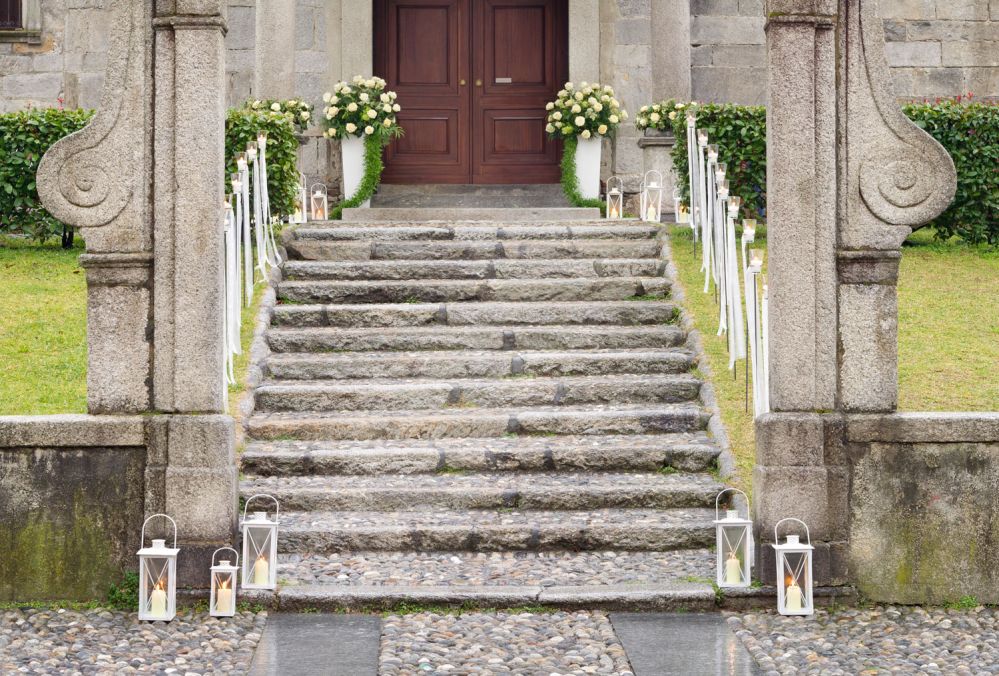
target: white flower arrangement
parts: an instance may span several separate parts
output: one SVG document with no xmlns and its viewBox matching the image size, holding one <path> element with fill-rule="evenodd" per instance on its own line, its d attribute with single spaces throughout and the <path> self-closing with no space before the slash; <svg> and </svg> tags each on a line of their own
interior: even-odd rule
<svg viewBox="0 0 999 676">
<path fill-rule="evenodd" d="M 670 100 L 644 106 L 640 110 L 635 124 L 639 130 L 653 129 L 654 130 L 667 131 L 672 129 L 672 123 L 679 115 L 683 115 L 687 104 Z"/>
<path fill-rule="evenodd" d="M 323 95 L 324 108 L 323 113 L 324 135 L 329 138 L 342 138 L 349 135 L 364 136 L 377 136 L 384 143 L 395 137 L 402 136 L 403 130 L 398 124 L 396 115 L 401 111 L 401 106 L 396 102 L 397 94 L 391 91 L 386 91 L 386 81 L 377 77 L 367 79 L 356 75 L 350 83 L 344 82 L 337 83 L 332 92 L 328 92 Z"/>
<path fill-rule="evenodd" d="M 628 118 L 628 112 L 621 108 L 620 103 L 615 97 L 613 88 L 609 86 L 582 82 L 578 88 L 571 82 L 567 82 L 557 95 L 557 100 L 546 104 L 547 118 L 546 132 L 553 138 L 560 138 L 576 135 L 586 139 L 596 136 L 602 137 L 612 135 L 621 122 Z"/>
<path fill-rule="evenodd" d="M 248 100 L 244 107 L 256 111 L 267 111 L 286 115 L 293 123 L 298 133 L 303 133 L 308 127 L 312 116 L 313 106 L 305 101 L 297 99 L 281 100 L 266 99 L 268 100 Z"/>
</svg>

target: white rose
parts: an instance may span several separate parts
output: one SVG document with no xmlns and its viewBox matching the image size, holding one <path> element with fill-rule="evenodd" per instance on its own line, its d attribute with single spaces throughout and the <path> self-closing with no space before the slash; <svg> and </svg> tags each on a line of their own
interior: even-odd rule
<svg viewBox="0 0 999 676">
<path fill-rule="evenodd" d="M 661 110 L 661 106 L 657 104 L 653 106 L 653 110 L 657 112 L 660 112 Z"/>
<path fill-rule="evenodd" d="M 332 136 L 337 136 L 338 132 L 339 131 L 335 128 L 329 129 L 331 137 Z"/>
<path fill-rule="evenodd" d="M 579 116 L 575 118 L 574 123 L 577 127 L 582 127 L 585 123 L 585 119 L 583 116 Z"/>
<path fill-rule="evenodd" d="M 604 87 L 604 91 L 609 94 L 613 96 L 614 91 L 612 87 L 609 85 L 605 86 Z"/>
<path fill-rule="evenodd" d="M 255 100 L 252 105 L 252 108 L 257 109 L 260 107 L 261 103 L 261 101 L 257 100 Z"/>
<path fill-rule="evenodd" d="M 608 129 L 607 125 L 600 125 L 598 128 L 598 132 L 600 135 L 604 135 L 607 133 Z"/>
<path fill-rule="evenodd" d="M 338 103 L 339 100 L 337 96 L 331 96 L 329 103 L 334 104 Z"/>
<path fill-rule="evenodd" d="M 371 135 L 374 133 L 375 129 L 374 127 L 369 125 L 370 126 L 365 127 L 364 133 L 367 135 Z"/>
<path fill-rule="evenodd" d="M 363 77 L 359 75 L 355 75 L 352 79 L 352 81 L 356 84 L 358 84 L 363 83 L 364 79 Z"/>
<path fill-rule="evenodd" d="M 561 120 L 563 116 L 561 112 L 557 111 L 552 114 L 552 118 L 556 120 Z"/>
<path fill-rule="evenodd" d="M 584 98 L 582 92 L 576 92 L 574 96 L 574 97 L 577 101 L 581 101 Z"/>
<path fill-rule="evenodd" d="M 309 108 L 309 104 L 307 102 L 303 101 L 301 103 L 300 101 L 299 107 L 303 109 L 307 109 Z"/>
<path fill-rule="evenodd" d="M 601 101 L 605 102 L 603 103 L 609 103 L 610 101 L 610 97 L 607 95 L 605 94 L 601 96 Z"/>
<path fill-rule="evenodd" d="M 342 88 L 341 93 L 347 95 L 351 94 L 353 90 L 349 86 L 345 85 Z"/>
<path fill-rule="evenodd" d="M 566 90 L 572 90 L 573 88 L 573 83 L 570 81 L 565 83 L 564 88 Z"/>
<path fill-rule="evenodd" d="M 388 113 L 392 112 L 392 105 L 387 103 L 382 107 L 383 112 Z"/>
<path fill-rule="evenodd" d="M 373 88 L 377 85 L 376 84 L 374 79 L 370 79 L 365 81 L 365 86 L 369 88 Z"/>
<path fill-rule="evenodd" d="M 581 107 L 577 104 L 572 107 L 572 113 L 577 114 L 581 112 Z"/>
<path fill-rule="evenodd" d="M 598 102 L 593 105 L 593 110 L 599 113 L 603 110 L 603 105 Z"/>
<path fill-rule="evenodd" d="M 391 127 L 392 123 L 392 121 L 390 118 L 386 118 L 382 124 L 386 127 Z"/>
<path fill-rule="evenodd" d="M 281 111 L 281 107 L 279 103 L 276 102 L 271 105 L 271 110 L 275 112 L 279 112 Z"/>
<path fill-rule="evenodd" d="M 549 123 L 546 127 L 546 132 L 549 133 L 553 133 L 555 130 L 555 126 Z"/>
<path fill-rule="evenodd" d="M 383 93 L 380 95 L 380 99 L 382 103 L 389 103 L 391 99 L 390 98 L 388 94 Z"/>
<path fill-rule="evenodd" d="M 587 139 L 591 138 L 592 133 L 588 130 L 584 130 L 581 134 L 582 138 Z"/>
<path fill-rule="evenodd" d="M 553 110 L 554 108 L 555 107 L 553 102 L 548 102 L 546 105 L 546 110 Z"/>
<path fill-rule="evenodd" d="M 563 90 L 561 90 L 557 93 L 557 97 L 560 99 L 566 97 L 568 93 L 564 88 Z"/>
<path fill-rule="evenodd" d="M 637 124 L 642 127 L 644 127 L 648 125 L 648 119 L 640 116 L 637 121 Z M 614 122 L 613 117 L 612 115 L 611 120 L 611 122 Z"/>
<path fill-rule="evenodd" d="M 398 104 L 394 104 L 392 108 L 394 112 L 398 113 L 399 112 L 401 111 L 401 106 Z"/>
<path fill-rule="evenodd" d="M 340 93 L 345 85 L 344 84 L 343 82 L 338 82 L 334 87 L 334 92 L 336 93 Z"/>
<path fill-rule="evenodd" d="M 327 92 L 323 94 L 323 102 L 326 103 L 330 103 L 332 96 L 331 92 Z"/>
<path fill-rule="evenodd" d="M 346 131 L 349 133 L 353 134 L 357 130 L 357 126 L 353 123 L 348 123 L 346 126 Z"/>
<path fill-rule="evenodd" d="M 672 111 L 668 114 L 668 117 L 671 121 L 676 119 L 676 114 L 677 116 L 676 110 Z"/>
<path fill-rule="evenodd" d="M 661 117 L 659 113 L 653 112 L 650 116 L 650 120 L 654 123 L 656 123 L 660 121 Z"/>
<path fill-rule="evenodd" d="M 619 121 L 619 119 L 617 115 L 610 115 L 609 118 L 609 122 L 613 124 L 617 124 Z"/>
<path fill-rule="evenodd" d="M 309 120 L 311 116 L 309 112 L 308 111 L 304 111 L 300 114 L 300 118 L 304 121 L 305 121 Z"/>
<path fill-rule="evenodd" d="M 582 92 L 585 96 L 589 96 L 592 92 L 592 89 L 589 87 L 583 87 Z"/>
<path fill-rule="evenodd" d="M 648 106 L 642 106 L 640 109 L 640 113 L 644 113 L 648 112 L 649 108 Z"/>
<path fill-rule="evenodd" d="M 364 92 L 362 92 L 359 96 L 360 101 L 364 102 L 368 102 L 370 97 L 368 93 Z"/>
<path fill-rule="evenodd" d="M 287 103 L 288 107 L 293 107 L 296 105 L 297 101 L 293 99 L 292 100 L 288 100 Z"/>
<path fill-rule="evenodd" d="M 378 113 L 374 110 L 369 110 L 367 114 L 368 119 L 373 119 L 377 118 Z"/>
<path fill-rule="evenodd" d="M 356 112 L 358 109 L 357 103 L 352 102 L 348 104 L 347 109 L 350 112 Z"/>
<path fill-rule="evenodd" d="M 557 129 L 562 127 L 564 123 L 560 122 L 555 122 L 554 125 Z"/>
<path fill-rule="evenodd" d="M 340 109 L 337 107 L 331 107 L 329 110 L 329 111 L 332 115 L 336 115 L 339 111 Z"/>
<path fill-rule="evenodd" d="M 619 107 L 620 105 L 619 101 L 615 98 L 612 97 L 611 102 L 612 107 Z"/>
<path fill-rule="evenodd" d="M 389 94 L 390 98 L 394 101 L 397 97 L 397 93 L 395 92 L 389 92 Z"/>
<path fill-rule="evenodd" d="M 587 81 L 583 81 L 580 83 L 580 87 L 585 89 L 589 87 L 589 83 Z"/>
</svg>

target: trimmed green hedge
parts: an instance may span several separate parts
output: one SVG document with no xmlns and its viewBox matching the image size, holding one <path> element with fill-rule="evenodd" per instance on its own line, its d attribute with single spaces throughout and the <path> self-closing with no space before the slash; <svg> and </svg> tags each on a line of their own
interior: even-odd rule
<svg viewBox="0 0 999 676">
<path fill-rule="evenodd" d="M 227 176 L 237 171 L 235 158 L 237 153 L 245 151 L 248 143 L 256 140 L 259 131 L 266 131 L 268 136 L 267 149 L 268 193 L 272 216 L 293 214 L 298 187 L 298 173 L 297 164 L 299 143 L 296 134 L 296 128 L 290 116 L 280 112 L 260 111 L 244 108 L 228 110 L 226 121 L 226 146 Z"/>
<path fill-rule="evenodd" d="M 40 241 L 63 235 L 64 226 L 42 207 L 36 189 L 35 178 L 39 162 L 48 148 L 61 138 L 84 127 L 93 115 L 93 111 L 80 109 L 66 110 L 52 108 L 48 109 L 30 109 L 0 115 L 0 233 L 22 233 Z"/>
<path fill-rule="evenodd" d="M 958 236 L 970 243 L 987 243 L 999 246 L 999 103 L 964 103 L 954 100 L 939 100 L 935 102 L 914 103 L 904 106 L 905 113 L 943 145 L 954 159 L 958 175 L 957 193 L 952 205 L 931 224 L 940 240 Z M 764 107 L 726 104 L 689 104 L 666 101 L 661 104 L 665 110 L 676 111 L 669 122 L 677 139 L 673 152 L 674 165 L 679 177 L 687 177 L 686 122 L 686 106 L 695 105 L 698 112 L 698 127 L 708 132 L 711 143 L 718 143 L 720 156 L 727 162 L 730 192 L 743 198 L 743 216 L 766 220 L 766 116 Z M 689 199 L 686 182 L 681 178 L 680 183 L 684 201 Z"/>
</svg>

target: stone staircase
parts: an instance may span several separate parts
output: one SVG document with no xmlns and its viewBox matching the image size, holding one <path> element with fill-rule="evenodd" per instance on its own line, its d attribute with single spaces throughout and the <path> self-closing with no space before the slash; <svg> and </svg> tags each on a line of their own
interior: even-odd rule
<svg viewBox="0 0 999 676">
<path fill-rule="evenodd" d="M 288 254 L 267 339 L 270 352 L 262 366 L 265 379 L 255 390 L 255 412 L 245 421 L 249 440 L 242 456 L 242 495 L 267 492 L 282 502 L 278 593 L 255 596 L 286 609 L 390 606 L 400 603 L 688 608 L 713 607 L 713 498 L 722 487 L 712 474 L 719 452 L 706 433 L 708 415 L 699 403 L 700 382 L 670 295 L 660 227 L 633 221 L 608 223 L 589 210 L 549 209 L 537 220 L 536 210 L 492 209 L 488 221 L 397 221 L 395 208 L 372 208 L 355 221 L 309 224 L 285 235 Z M 467 216 L 465 207 L 442 216 Z"/>
</svg>

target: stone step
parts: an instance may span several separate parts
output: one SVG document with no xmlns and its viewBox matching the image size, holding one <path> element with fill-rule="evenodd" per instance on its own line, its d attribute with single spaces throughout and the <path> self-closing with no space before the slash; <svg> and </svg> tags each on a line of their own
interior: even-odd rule
<svg viewBox="0 0 999 676">
<path fill-rule="evenodd" d="M 278 548 L 285 553 L 317 554 L 353 551 L 455 551 L 478 552 L 513 551 L 664 551 L 708 547 L 714 545 L 713 508 L 681 508 L 662 510 L 636 509 L 592 509 L 581 511 L 478 510 L 428 508 L 415 511 L 380 511 L 282 512 Z"/>
<path fill-rule="evenodd" d="M 274 496 L 287 511 L 391 511 L 436 508 L 454 510 L 483 510 L 504 509 L 560 511 L 633 508 L 662 510 L 676 508 L 713 507 L 716 495 L 726 487 L 707 474 L 675 473 L 552 473 L 470 473 L 456 472 L 446 474 L 414 475 L 248 476 L 240 482 L 240 492 L 245 498 L 260 493 Z"/>
<path fill-rule="evenodd" d="M 697 398 L 701 387 L 701 381 L 688 374 L 630 375 L 441 380 L 419 379 L 390 379 L 306 381 L 269 381 L 256 389 L 256 410 L 282 412 L 361 412 L 371 410 L 396 411 L 491 408 L 573 406 L 599 404 L 650 404 L 691 402 Z"/>
<path fill-rule="evenodd" d="M 519 302 L 602 300 L 623 300 L 643 296 L 668 297 L 670 285 L 663 277 L 622 277 L 618 278 L 454 280 L 292 281 L 279 283 L 278 299 L 300 303 L 333 303 L 464 302 L 474 301 Z"/>
<path fill-rule="evenodd" d="M 485 224 L 479 223 L 457 224 L 450 223 L 428 224 L 407 222 L 394 223 L 346 224 L 334 221 L 314 227 L 299 227 L 290 232 L 291 237 L 297 240 L 381 242 L 394 242 L 427 240 L 438 241 L 468 241 L 549 240 L 648 240 L 662 237 L 665 233 L 664 229 L 651 224 L 631 223 L 623 224 L 601 221 L 585 224 Z"/>
<path fill-rule="evenodd" d="M 709 416 L 700 406 L 684 404 L 650 406 L 584 406 L 534 407 L 527 409 L 453 409 L 433 411 L 388 411 L 374 410 L 357 414 L 281 413 L 255 413 L 246 421 L 249 438 L 265 440 L 325 440 L 428 439 L 474 437 L 499 437 L 509 434 L 542 435 L 550 434 L 563 435 L 650 434 L 699 431 L 706 428 Z"/>
<path fill-rule="evenodd" d="M 661 277 L 665 270 L 665 262 L 657 259 L 628 259 L 544 260 L 540 259 L 506 260 L 453 261 L 287 261 L 283 267 L 284 280 L 369 280 L 472 279 L 476 280 L 499 279 L 597 278 L 632 277 Z"/>
<path fill-rule="evenodd" d="M 715 554 L 706 547 L 656 552 L 634 551 L 521 551 L 487 552 L 452 551 L 386 552 L 375 551 L 310 553 L 281 553 L 278 558 L 277 579 L 282 588 L 309 585 L 327 585 L 346 589 L 361 587 L 382 586 L 389 592 L 396 587 L 521 587 L 588 586 L 605 587 L 621 585 L 679 583 L 694 579 L 705 582 L 715 578 Z"/>
<path fill-rule="evenodd" d="M 371 206 L 376 208 L 387 207 L 430 207 L 503 208 L 526 207 L 568 207 L 568 203 L 559 184 L 520 185 L 483 185 L 447 184 L 395 185 L 381 184 L 372 199 Z"/>
<path fill-rule="evenodd" d="M 273 322 L 276 326 L 361 328 L 366 327 L 411 327 L 435 325 L 477 327 L 515 324 L 536 326 L 557 325 L 629 325 L 676 324 L 679 309 L 672 303 L 661 301 L 618 300 L 614 301 L 494 302 L 460 303 L 396 303 L 359 305 L 353 304 L 279 305 L 274 309 Z"/>
<path fill-rule="evenodd" d="M 652 472 L 668 468 L 690 472 L 708 471 L 714 468 L 719 450 L 704 433 L 677 433 L 673 434 L 648 435 L 533 437 L 466 439 L 297 442 L 287 441 L 254 441 L 248 444 L 241 456 L 241 468 L 244 473 L 269 476 L 352 474 L 425 474 L 449 470 L 472 471 L 593 471 L 638 470 Z"/>
<path fill-rule="evenodd" d="M 581 375 L 686 373 L 693 367 L 693 358 L 690 352 L 683 350 L 637 350 L 503 351 L 378 352 L 357 352 L 346 354 L 303 353 L 291 354 L 273 354 L 266 360 L 266 372 L 272 379 L 283 380 L 361 379 L 378 378 L 472 378 L 522 376 L 566 376 Z"/>
<path fill-rule="evenodd" d="M 656 239 L 492 240 L 368 241 L 330 241 L 318 239 L 302 239 L 290 235 L 283 240 L 291 259 L 353 261 L 382 260 L 482 260 L 505 259 L 559 259 L 660 258 L 663 248 L 662 243 Z"/>
<path fill-rule="evenodd" d="M 513 208 L 407 207 L 398 208 L 388 207 L 386 208 L 350 208 L 343 211 L 342 217 L 345 222 L 395 221 L 406 220 L 426 222 L 431 221 L 517 221 L 530 222 L 594 220 L 600 217 L 599 209 L 563 207 L 557 208 L 541 208 L 535 207 Z"/>
<path fill-rule="evenodd" d="M 266 338 L 272 350 L 278 353 L 302 352 L 367 351 L 503 350 L 573 350 L 667 348 L 682 345 L 687 337 L 680 327 L 670 324 L 641 326 L 618 326 L 608 325 L 588 326 L 570 325 L 536 326 L 439 326 L 388 328 L 377 327 L 354 329 L 334 327 L 310 328 L 270 328 Z M 306 315 L 284 315 L 282 321 L 306 319 Z"/>
</svg>

